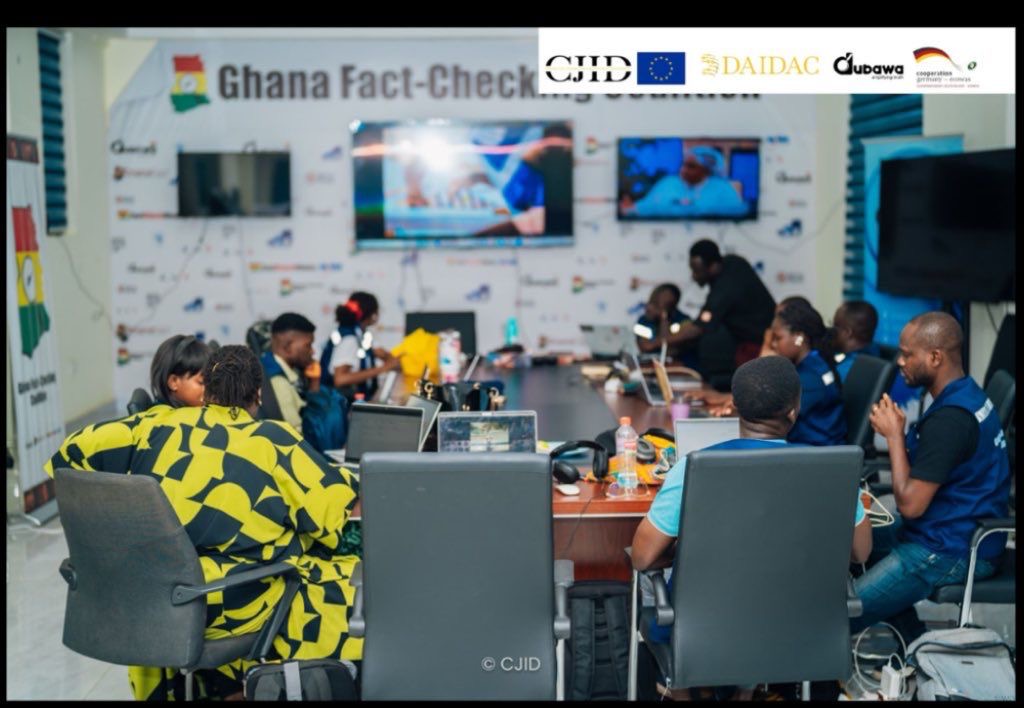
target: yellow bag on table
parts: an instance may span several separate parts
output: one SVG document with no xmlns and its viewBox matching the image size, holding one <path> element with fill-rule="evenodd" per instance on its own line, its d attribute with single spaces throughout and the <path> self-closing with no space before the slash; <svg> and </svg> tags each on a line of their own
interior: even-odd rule
<svg viewBox="0 0 1024 708">
<path fill-rule="evenodd" d="M 425 366 L 429 369 L 427 378 L 437 380 L 439 376 L 439 335 L 430 333 L 421 328 L 417 328 L 392 349 L 391 353 L 397 357 L 401 357 L 401 366 L 403 375 L 420 378 L 423 374 Z"/>
<path fill-rule="evenodd" d="M 659 472 L 658 464 L 662 457 L 663 451 L 668 448 L 674 448 L 674 442 L 649 433 L 649 435 L 641 436 L 654 446 L 656 453 L 655 462 L 647 464 L 636 462 L 638 482 L 651 486 L 659 486 L 663 483 L 665 475 Z M 619 469 L 620 461 L 615 455 L 609 458 L 609 472 L 603 480 L 607 485 L 616 481 L 616 475 Z M 598 481 L 591 471 L 586 474 L 585 479 L 592 482 Z"/>
</svg>

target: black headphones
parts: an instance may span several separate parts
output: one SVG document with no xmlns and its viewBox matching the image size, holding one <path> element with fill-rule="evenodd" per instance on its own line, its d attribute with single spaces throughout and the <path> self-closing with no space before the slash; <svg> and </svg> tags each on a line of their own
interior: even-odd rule
<svg viewBox="0 0 1024 708">
<path fill-rule="evenodd" d="M 554 476 L 560 483 L 571 484 L 581 479 L 583 475 L 574 465 L 565 461 L 556 460 L 558 456 L 580 449 L 589 449 L 593 451 L 593 473 L 598 480 L 603 479 L 608 474 L 608 452 L 603 446 L 595 442 L 587 440 L 568 441 L 549 452 L 549 456 L 552 461 L 552 472 Z"/>
</svg>

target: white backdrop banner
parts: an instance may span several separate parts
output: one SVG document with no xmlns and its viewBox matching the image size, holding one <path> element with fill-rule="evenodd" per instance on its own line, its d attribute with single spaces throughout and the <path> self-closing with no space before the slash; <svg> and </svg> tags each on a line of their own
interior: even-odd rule
<svg viewBox="0 0 1024 708">
<path fill-rule="evenodd" d="M 42 177 L 37 141 L 7 135 L 7 283 L 8 337 L 17 444 L 17 467 L 25 512 L 30 512 L 53 497 L 53 483 L 42 468 L 64 438 L 63 414 L 59 392 L 57 345 L 46 278 L 44 246 L 46 227 L 41 183 Z"/>
<path fill-rule="evenodd" d="M 111 205 L 112 299 L 116 323 L 115 394 L 122 407 L 135 386 L 147 387 L 149 363 L 160 341 L 175 333 L 195 333 L 222 343 L 241 342 L 251 322 L 295 310 L 315 321 L 320 345 L 332 329 L 334 309 L 355 289 L 373 292 L 382 304 L 377 340 L 388 347 L 400 341 L 406 310 L 474 310 L 479 350 L 501 346 L 506 318 L 517 316 L 521 342 L 533 351 L 586 351 L 577 324 L 634 322 L 653 285 L 668 280 L 683 288 L 683 310 L 694 315 L 707 294 L 691 282 L 687 250 L 699 238 L 710 238 L 751 261 L 775 296 L 814 293 L 814 210 L 838 210 L 841 204 L 814 204 L 816 125 L 815 96 L 721 95 L 539 95 L 537 88 L 536 41 L 487 39 L 450 41 L 370 40 L 159 42 L 111 108 L 108 146 Z M 384 121 L 431 118 L 466 120 L 571 120 L 574 127 L 575 246 L 558 248 L 355 252 L 350 124 L 356 121 Z M 752 137 L 761 139 L 761 191 L 758 220 L 743 222 L 620 222 L 616 220 L 616 140 L 626 137 Z M 292 210 L 288 218 L 177 218 L 177 152 L 290 151 Z"/>
</svg>

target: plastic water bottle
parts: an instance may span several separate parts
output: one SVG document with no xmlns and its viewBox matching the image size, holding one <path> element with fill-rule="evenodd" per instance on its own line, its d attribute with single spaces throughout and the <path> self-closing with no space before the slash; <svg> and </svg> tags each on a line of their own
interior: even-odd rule
<svg viewBox="0 0 1024 708">
<path fill-rule="evenodd" d="M 518 329 L 516 317 L 509 317 L 506 323 L 505 332 L 505 345 L 508 346 L 514 345 L 518 343 Z"/>
<path fill-rule="evenodd" d="M 637 466 L 637 453 L 638 435 L 636 431 L 631 425 L 631 417 L 625 416 L 619 419 L 620 425 L 615 435 L 616 445 L 616 456 L 619 462 L 618 469 L 618 482 L 623 494 L 627 496 L 636 495 L 638 486 Z"/>
<path fill-rule="evenodd" d="M 444 330 L 439 333 L 439 357 L 440 375 L 442 383 L 456 382 L 459 378 L 459 373 L 461 366 L 461 336 L 457 330 Z"/>
</svg>

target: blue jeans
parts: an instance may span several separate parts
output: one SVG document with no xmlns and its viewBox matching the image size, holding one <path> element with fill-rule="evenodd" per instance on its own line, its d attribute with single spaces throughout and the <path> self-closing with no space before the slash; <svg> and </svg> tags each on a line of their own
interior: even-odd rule
<svg viewBox="0 0 1024 708">
<path fill-rule="evenodd" d="M 928 598 L 936 587 L 965 582 L 969 564 L 969 555 L 955 556 L 935 553 L 920 544 L 899 541 L 897 536 L 903 520 L 897 515 L 894 525 L 873 529 L 873 548 L 867 572 L 854 581 L 855 589 L 863 603 L 863 616 L 851 619 L 851 634 L 881 621 L 888 621 L 897 627 L 908 644 L 924 631 L 924 626 L 916 616 L 913 606 L 916 602 Z M 995 563 L 978 557 L 975 570 L 975 579 L 982 579 L 992 576 L 996 570 Z"/>
</svg>

